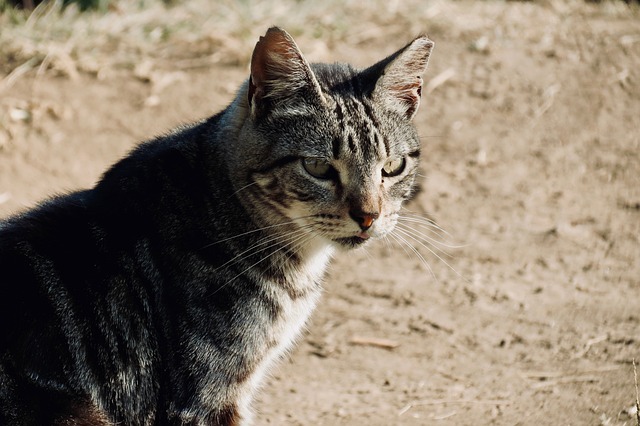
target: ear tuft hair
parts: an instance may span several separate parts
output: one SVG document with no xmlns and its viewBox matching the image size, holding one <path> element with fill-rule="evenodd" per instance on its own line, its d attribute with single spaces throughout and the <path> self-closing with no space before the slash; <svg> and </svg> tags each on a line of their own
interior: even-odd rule
<svg viewBox="0 0 640 426">
<path fill-rule="evenodd" d="M 372 68 L 382 68 L 381 75 L 378 79 L 373 94 L 390 107 L 408 119 L 412 119 L 419 108 L 423 81 L 422 76 L 427 68 L 429 59 L 435 43 L 425 36 L 420 36 L 404 47 Z"/>
</svg>

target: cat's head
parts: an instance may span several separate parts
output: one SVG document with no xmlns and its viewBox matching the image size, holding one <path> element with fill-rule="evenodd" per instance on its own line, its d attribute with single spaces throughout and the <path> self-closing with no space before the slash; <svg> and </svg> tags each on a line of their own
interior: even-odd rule
<svg viewBox="0 0 640 426">
<path fill-rule="evenodd" d="M 419 37 L 392 55 L 365 70 L 358 70 L 343 64 L 308 64 L 290 35 L 278 28 L 271 28 L 257 44 L 252 57 L 251 76 L 240 95 L 238 102 L 244 118 L 240 124 L 238 146 L 233 149 L 234 176 L 242 201 L 258 215 L 262 226 L 274 225 L 293 221 L 300 230 L 300 236 L 315 237 L 341 247 L 359 246 L 369 240 L 385 236 L 394 228 L 401 204 L 411 195 L 415 183 L 420 152 L 420 142 L 412 121 L 420 102 L 422 79 L 434 43 L 427 38 Z"/>
</svg>

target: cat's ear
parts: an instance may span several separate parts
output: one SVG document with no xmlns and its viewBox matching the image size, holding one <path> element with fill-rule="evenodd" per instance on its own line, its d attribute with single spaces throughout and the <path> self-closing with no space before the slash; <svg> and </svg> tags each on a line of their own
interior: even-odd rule
<svg viewBox="0 0 640 426">
<path fill-rule="evenodd" d="M 323 102 L 324 98 L 319 85 L 310 67 L 292 37 L 285 31 L 276 27 L 272 27 L 267 32 L 264 37 L 260 37 L 253 52 L 251 63 L 251 72 L 248 91 L 248 100 L 253 117 L 261 116 L 282 105 L 286 102 L 287 106 L 294 108 L 298 105 L 297 101 L 312 100 Z"/>
<path fill-rule="evenodd" d="M 420 36 L 406 46 L 364 72 L 375 75 L 376 81 L 372 94 L 375 99 L 381 102 L 391 109 L 396 111 L 409 120 L 415 116 L 420 103 L 423 81 L 422 76 L 426 70 L 434 43 L 425 36 Z"/>
</svg>

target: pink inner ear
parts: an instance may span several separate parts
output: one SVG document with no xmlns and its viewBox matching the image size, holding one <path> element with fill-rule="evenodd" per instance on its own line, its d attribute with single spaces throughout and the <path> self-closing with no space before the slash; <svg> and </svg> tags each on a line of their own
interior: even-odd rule
<svg viewBox="0 0 640 426">
<path fill-rule="evenodd" d="M 267 82 L 282 77 L 287 77 L 303 60 L 301 56 L 297 51 L 294 41 L 285 33 L 281 30 L 272 28 L 267 31 L 265 36 L 260 38 L 257 43 L 252 56 L 251 67 L 251 72 L 252 82 L 257 88 Z"/>
<path fill-rule="evenodd" d="M 265 53 L 265 49 L 267 49 L 266 42 L 266 37 L 260 37 L 252 54 L 251 67 L 251 72 L 249 82 L 249 87 L 248 100 L 250 105 L 255 95 L 260 95 L 263 90 L 258 90 L 258 87 L 262 88 L 265 80 L 265 70 L 266 66 Z"/>
<path fill-rule="evenodd" d="M 290 78 L 299 64 L 303 59 L 298 52 L 294 41 L 283 31 L 277 28 L 270 28 L 265 35 L 259 39 L 253 52 L 251 63 L 251 74 L 249 83 L 248 100 L 250 105 L 254 99 L 264 97 L 268 89 L 266 86 L 271 82 Z"/>
<path fill-rule="evenodd" d="M 377 95 L 391 107 L 409 119 L 413 118 L 419 106 L 421 97 L 423 80 L 421 76 L 426 70 L 431 51 L 434 45 L 426 36 L 420 36 L 402 49 L 384 60 L 384 71 L 376 87 Z"/>
<path fill-rule="evenodd" d="M 390 90 L 407 108 L 406 114 L 409 118 L 414 114 L 418 107 L 420 102 L 422 87 L 422 78 L 418 76 L 416 81 L 409 83 L 396 85 L 391 87 Z"/>
</svg>

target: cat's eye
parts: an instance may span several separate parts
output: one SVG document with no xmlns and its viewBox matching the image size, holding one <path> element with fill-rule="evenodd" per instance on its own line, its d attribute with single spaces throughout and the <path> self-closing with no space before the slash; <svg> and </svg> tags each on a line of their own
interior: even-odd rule
<svg viewBox="0 0 640 426">
<path fill-rule="evenodd" d="M 335 169 L 326 159 L 320 158 L 311 157 L 302 159 L 302 164 L 305 170 L 312 176 L 319 179 L 331 179 L 335 177 L 337 173 Z"/>
<path fill-rule="evenodd" d="M 404 170 L 406 163 L 406 161 L 404 157 L 398 158 L 388 160 L 384 165 L 382 171 L 382 175 L 385 177 L 392 177 L 401 174 Z"/>
</svg>

